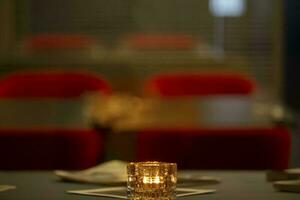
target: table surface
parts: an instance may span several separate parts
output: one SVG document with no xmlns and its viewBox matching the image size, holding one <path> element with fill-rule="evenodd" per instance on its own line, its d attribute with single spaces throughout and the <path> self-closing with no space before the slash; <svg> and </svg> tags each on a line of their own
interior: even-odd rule
<svg viewBox="0 0 300 200">
<path fill-rule="evenodd" d="M 98 128 L 102 133 L 106 133 L 106 157 L 108 160 L 113 159 L 130 160 L 135 159 L 136 133 L 147 128 L 167 128 L 171 127 L 175 128 L 188 127 L 200 128 L 211 127 L 215 128 L 218 127 L 224 128 L 229 127 L 265 127 L 274 126 L 268 114 L 255 114 L 255 99 L 239 96 L 176 99 L 142 98 L 126 94 L 104 97 L 97 94 L 91 94 L 74 99 L 4 99 L 0 100 L 0 128 L 5 129 L 35 130 L 46 129 L 91 129 L 93 125 Z"/>
<path fill-rule="evenodd" d="M 135 131 L 151 127 L 216 127 L 246 127 L 250 126 L 263 127 L 272 126 L 273 122 L 270 114 L 271 108 L 271 104 L 264 104 L 255 101 L 255 99 L 243 96 L 225 96 L 177 99 L 143 98 L 127 95 L 116 95 L 104 98 L 98 94 L 80 97 L 73 100 L 33 99 L 8 99 L 0 100 L 0 127 L 4 128 L 11 127 L 27 128 L 46 127 L 73 128 L 89 128 L 91 124 L 95 123 L 100 126 L 109 127 L 116 132 Z"/>
<path fill-rule="evenodd" d="M 266 182 L 265 172 L 261 171 L 192 171 L 189 173 L 199 173 L 206 175 L 218 177 L 222 180 L 221 184 L 208 186 L 201 188 L 212 188 L 217 189 L 217 193 L 211 194 L 199 195 L 179 198 L 189 200 L 203 199 L 210 200 L 216 199 L 225 200 L 249 200 L 299 200 L 300 194 L 298 193 L 293 193 L 279 192 L 274 189 L 271 183 Z M 0 184 L 8 184 L 15 185 L 18 189 L 2 192 L 0 194 L 0 200 L 25 199 L 35 200 L 61 199 L 71 200 L 82 199 L 112 199 L 101 197 L 85 196 L 68 194 L 64 191 L 68 190 L 91 189 L 102 187 L 98 185 L 63 182 L 59 181 L 53 172 L 48 171 L 42 172 L 6 172 L 2 171 L 0 174 Z"/>
<path fill-rule="evenodd" d="M 108 125 L 116 132 L 137 131 L 149 128 L 182 127 L 218 127 L 222 128 L 239 127 L 269 127 L 274 125 L 270 114 L 272 110 L 272 104 L 263 102 L 259 102 L 254 98 L 247 96 L 238 95 L 212 96 L 195 98 L 177 98 L 173 99 L 163 98 L 140 98 L 121 95 L 116 95 L 112 97 L 104 98 L 98 95 L 93 95 L 88 101 L 91 106 L 89 110 L 92 121 L 100 125 L 106 126 Z"/>
</svg>

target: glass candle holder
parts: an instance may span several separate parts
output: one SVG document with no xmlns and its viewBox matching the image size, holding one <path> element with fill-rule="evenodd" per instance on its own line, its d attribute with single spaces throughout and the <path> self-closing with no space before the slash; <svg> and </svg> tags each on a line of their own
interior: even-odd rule
<svg viewBox="0 0 300 200">
<path fill-rule="evenodd" d="M 127 171 L 128 177 L 127 186 L 128 198 L 131 200 L 172 200 L 176 199 L 176 194 L 177 172 L 177 167 L 176 163 L 154 162 L 139 162 L 137 163 L 129 163 L 127 167 Z"/>
</svg>

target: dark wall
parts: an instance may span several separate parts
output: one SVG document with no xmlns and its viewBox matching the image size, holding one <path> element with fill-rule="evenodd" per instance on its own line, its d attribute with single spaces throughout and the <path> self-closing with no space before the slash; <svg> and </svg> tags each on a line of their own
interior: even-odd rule
<svg viewBox="0 0 300 200">
<path fill-rule="evenodd" d="M 285 65 L 285 99 L 287 104 L 292 108 L 299 112 L 300 110 L 300 11 L 299 13 L 300 7 L 300 0 L 285 0 L 285 13 L 286 19 L 285 17 L 286 32 L 285 36 L 286 46 Z"/>
</svg>

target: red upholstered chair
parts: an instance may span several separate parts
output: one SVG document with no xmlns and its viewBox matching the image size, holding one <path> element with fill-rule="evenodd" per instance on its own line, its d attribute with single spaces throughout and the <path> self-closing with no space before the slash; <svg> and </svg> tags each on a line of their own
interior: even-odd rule
<svg viewBox="0 0 300 200">
<path fill-rule="evenodd" d="M 86 92 L 93 91 L 97 91 L 108 96 L 111 92 L 111 88 L 107 82 L 103 79 L 97 76 L 91 74 L 79 72 L 61 71 L 63 72 L 40 71 L 42 72 L 26 72 L 13 74 L 6 77 L 0 80 L 0 98 L 67 98 L 72 98 L 80 96 Z"/>
<path fill-rule="evenodd" d="M 128 48 L 136 50 L 188 50 L 195 49 L 197 46 L 199 41 L 192 36 L 187 34 L 179 33 L 135 33 L 137 34 L 132 34 L 126 37 L 123 41 Z"/>
<path fill-rule="evenodd" d="M 0 129 L 0 150 L 2 154 L 0 161 L 0 169 L 11 170 L 30 170 L 37 169 L 41 170 L 52 169 L 84 169 L 96 165 L 103 155 L 103 140 L 101 135 L 94 131 L 88 130 L 68 130 L 52 129 L 26 130 L 18 130 L 8 129 L 6 130 Z"/>
<path fill-rule="evenodd" d="M 174 162 L 178 163 L 179 168 L 192 169 L 280 169 L 284 169 L 288 167 L 291 141 L 291 137 L 288 130 L 284 128 L 247 128 L 243 129 L 239 128 L 223 129 L 195 129 L 191 128 L 183 129 L 171 129 L 160 129 L 144 130 L 139 133 L 137 144 L 137 157 L 139 161 L 154 160 Z"/>
<path fill-rule="evenodd" d="M 89 36 L 88 35 L 74 34 L 65 34 L 53 33 L 51 34 L 41 34 L 26 38 L 23 42 L 24 50 L 31 52 L 44 52 L 55 51 L 76 50 L 82 50 L 90 48 L 95 44 L 95 40 Z"/>
<path fill-rule="evenodd" d="M 283 169 L 288 167 L 290 144 L 290 136 L 288 130 L 283 128 L 259 128 L 255 127 L 239 128 L 235 127 L 227 128 L 202 128 L 198 127 L 176 128 L 162 129 L 154 126 L 153 129 L 140 131 L 137 137 L 137 160 L 156 160 L 177 162 L 180 168 L 205 169 Z M 174 73 L 172 74 L 161 74 L 150 78 L 146 84 L 145 88 L 148 94 L 165 98 L 190 97 L 198 97 L 210 95 L 250 95 L 255 92 L 256 86 L 251 80 L 239 75 L 219 74 L 184 74 Z"/>
<path fill-rule="evenodd" d="M 168 74 L 161 74 L 151 77 L 147 82 L 145 88 L 147 93 L 152 95 L 156 95 L 166 97 L 183 97 L 192 96 L 215 95 L 248 95 L 254 93 L 256 88 L 255 83 L 251 80 L 243 76 L 235 74 L 212 74 L 190 73 L 170 73 Z"/>
<path fill-rule="evenodd" d="M 8 129 L 0 129 L 0 151 L 4 153 L 0 161 L 0 169 L 81 169 L 94 166 L 103 156 L 103 135 L 95 131 L 86 128 L 80 129 L 65 129 L 57 127 L 33 129 L 33 128 L 12 127 Z M 0 99 L 27 99 L 34 98 L 34 100 L 53 99 L 67 99 L 79 97 L 86 92 L 94 91 L 106 95 L 111 94 L 111 89 L 108 83 L 103 79 L 91 74 L 79 72 L 54 72 L 45 71 L 41 72 L 23 72 L 10 75 L 0 80 Z"/>
</svg>

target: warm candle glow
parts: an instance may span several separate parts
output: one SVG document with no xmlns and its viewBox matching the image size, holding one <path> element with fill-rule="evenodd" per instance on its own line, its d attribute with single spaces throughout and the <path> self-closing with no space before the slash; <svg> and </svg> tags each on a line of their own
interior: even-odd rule
<svg viewBox="0 0 300 200">
<path fill-rule="evenodd" d="M 160 177 L 158 176 L 153 177 L 145 176 L 143 178 L 143 183 L 146 184 L 154 184 L 152 183 L 156 184 L 159 184 L 160 182 Z"/>
<path fill-rule="evenodd" d="M 177 167 L 176 163 L 154 162 L 140 162 L 136 163 L 129 163 L 127 167 L 128 179 L 127 183 L 128 199 L 131 200 L 176 200 L 176 193 L 175 188 L 176 190 L 177 176 Z"/>
</svg>

